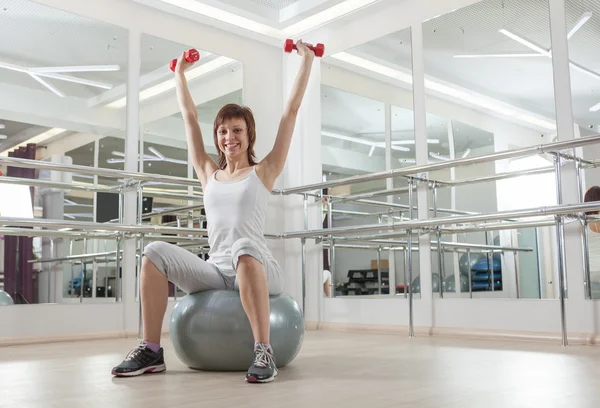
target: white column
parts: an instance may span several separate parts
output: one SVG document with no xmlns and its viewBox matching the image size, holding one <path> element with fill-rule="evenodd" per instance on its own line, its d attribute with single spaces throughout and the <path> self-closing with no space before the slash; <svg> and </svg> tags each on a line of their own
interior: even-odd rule
<svg viewBox="0 0 600 408">
<path fill-rule="evenodd" d="M 550 20 L 552 44 L 554 85 L 558 137 L 560 141 L 571 140 L 575 137 L 573 124 L 572 97 L 571 90 L 567 30 L 565 18 L 565 0 L 550 0 Z M 565 225 L 565 248 L 567 271 L 566 270 L 568 293 L 567 322 L 567 332 L 580 332 L 592 327 L 591 320 L 582 319 L 583 306 L 585 307 L 582 253 L 580 234 L 580 230 L 577 222 L 570 225 Z M 562 167 L 562 204 L 569 204 L 578 202 L 578 197 L 575 166 L 572 162 Z M 560 316 L 556 316 L 557 321 Z"/>
<path fill-rule="evenodd" d="M 124 170 L 135 173 L 138 169 L 139 118 L 139 103 L 141 51 L 141 32 L 132 30 L 129 33 L 128 51 L 129 55 L 128 66 L 126 121 L 125 159 Z M 122 272 L 121 291 L 124 315 L 124 330 L 137 332 L 139 323 L 139 306 L 136 300 L 136 239 L 128 239 L 123 241 L 123 259 L 121 263 Z M 136 190 L 124 193 L 124 225 L 135 225 L 137 212 L 137 197 Z"/>
<path fill-rule="evenodd" d="M 321 62 L 320 58 L 315 58 L 306 92 L 299 112 L 291 145 L 284 173 L 284 186 L 291 187 L 322 182 L 321 137 L 321 124 L 320 79 Z M 305 288 L 305 319 L 309 322 L 318 322 L 320 318 L 319 308 L 321 299 L 324 294 L 322 287 L 323 266 L 322 261 L 322 245 L 316 245 L 314 239 L 306 239 Z M 301 306 L 303 301 L 302 290 L 302 247 L 300 239 L 285 240 L 286 266 L 286 292 L 295 298 Z M 299 195 L 285 196 L 285 214 L 284 231 L 296 231 L 305 229 L 304 198 Z M 300 66 L 301 58 L 295 52 L 283 55 L 283 104 L 287 102 Z M 308 229 L 322 228 L 321 201 L 312 197 L 308 197 L 309 216 Z"/>
<path fill-rule="evenodd" d="M 415 24 L 411 26 L 412 34 L 413 91 L 413 102 L 415 137 L 416 165 L 424 165 L 428 163 L 425 82 L 423 50 L 424 45 L 422 24 Z M 422 320 L 415 319 L 415 326 L 433 327 L 433 304 L 431 262 L 431 253 L 430 234 L 419 235 L 420 290 L 421 301 L 416 304 L 422 310 L 415 310 L 415 317 L 417 311 Z M 422 183 L 418 189 L 418 219 L 429 219 L 428 185 Z M 424 177 L 429 176 L 424 173 Z"/>
<path fill-rule="evenodd" d="M 398 163 L 392 163 L 392 135 L 391 122 L 392 118 L 391 113 L 391 103 L 385 103 L 385 134 L 386 152 L 385 156 L 386 162 L 386 170 L 390 170 L 394 168 L 398 167 Z M 396 279 L 395 256 L 395 250 L 390 250 L 388 255 L 389 273 L 389 295 L 396 295 Z M 386 180 L 386 188 L 390 189 L 394 188 L 394 181 L 391 177 Z M 386 200 L 390 203 L 394 202 L 394 196 L 388 196 Z M 393 217 L 388 217 L 388 223 L 391 224 L 395 223 Z"/>
</svg>

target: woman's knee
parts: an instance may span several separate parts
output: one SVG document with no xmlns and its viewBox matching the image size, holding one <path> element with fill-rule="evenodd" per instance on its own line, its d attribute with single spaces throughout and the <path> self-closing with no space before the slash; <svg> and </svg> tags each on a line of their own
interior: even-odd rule
<svg viewBox="0 0 600 408">
<path fill-rule="evenodd" d="M 250 265 L 254 265 L 258 266 L 257 262 L 262 265 L 264 262 L 262 255 L 253 241 L 247 238 L 241 238 L 234 242 L 231 249 L 233 266 L 236 271 L 240 265 L 240 263 Z"/>
<path fill-rule="evenodd" d="M 143 253 L 142 262 L 142 272 L 146 271 L 150 268 L 154 268 L 160 272 L 164 275 L 167 276 L 166 266 L 167 266 L 164 258 L 166 253 L 171 249 L 172 245 L 168 243 L 159 241 L 154 241 L 145 246 Z"/>
</svg>

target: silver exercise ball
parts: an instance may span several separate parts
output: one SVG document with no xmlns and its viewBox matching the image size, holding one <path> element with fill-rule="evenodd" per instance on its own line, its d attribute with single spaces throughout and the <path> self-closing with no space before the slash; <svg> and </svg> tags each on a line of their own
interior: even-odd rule
<svg viewBox="0 0 600 408">
<path fill-rule="evenodd" d="M 11 296 L 6 292 L 2 290 L 0 290 L 0 306 L 8 305 L 12 305 L 15 303 L 14 302 Z"/>
<path fill-rule="evenodd" d="M 254 342 L 251 327 L 242 305 L 239 292 L 232 290 L 211 290 L 186 295 L 178 301 L 173 310 L 170 323 L 170 337 L 176 354 L 182 362 L 192 369 L 211 371 L 246 371 L 252 365 Z M 273 348 L 276 365 L 281 368 L 291 362 L 299 352 L 304 338 L 304 320 L 301 309 L 295 300 L 287 294 L 270 296 L 270 342 Z"/>
</svg>

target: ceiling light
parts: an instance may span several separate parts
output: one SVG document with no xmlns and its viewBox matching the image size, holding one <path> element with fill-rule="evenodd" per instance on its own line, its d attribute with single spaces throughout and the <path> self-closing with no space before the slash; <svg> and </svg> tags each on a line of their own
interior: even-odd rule
<svg viewBox="0 0 600 408">
<path fill-rule="evenodd" d="M 593 15 L 592 12 L 585 12 L 580 18 L 575 25 L 568 34 L 567 38 L 569 39 L 586 23 L 590 20 Z"/>
<path fill-rule="evenodd" d="M 397 141 L 392 141 L 392 145 L 413 145 L 415 144 L 415 140 L 401 140 Z M 427 139 L 427 143 L 432 144 L 439 144 L 440 142 L 440 140 L 436 139 Z"/>
<path fill-rule="evenodd" d="M 86 79 L 64 75 L 56 73 L 43 72 L 39 72 L 38 75 L 46 77 L 65 81 L 99 88 L 109 90 L 114 87 L 110 84 L 100 82 Z"/>
<path fill-rule="evenodd" d="M 550 52 L 518 35 L 510 31 L 504 29 L 500 29 L 499 32 L 504 35 L 535 51 L 541 54 L 549 57 L 551 56 Z"/>
<path fill-rule="evenodd" d="M 7 139 L 9 137 L 6 135 L 0 134 L 0 139 L 3 140 Z"/>
<path fill-rule="evenodd" d="M 347 136 L 329 132 L 320 132 L 324 136 L 329 137 L 361 144 L 373 147 L 378 147 L 386 149 L 385 142 L 376 142 L 356 137 Z M 411 150 L 404 147 L 398 146 L 392 146 L 392 150 L 403 151 L 407 152 Z"/>
<path fill-rule="evenodd" d="M 23 142 L 16 146 L 14 146 L 2 152 L 0 152 L 0 156 L 4 156 L 4 157 L 8 156 L 9 151 L 20 148 L 20 147 L 24 147 L 31 143 L 36 144 L 42 143 L 42 142 L 60 134 L 67 131 L 66 129 L 58 128 L 52 128 L 48 130 Z"/>
<path fill-rule="evenodd" d="M 161 2 L 193 12 L 216 20 L 242 28 L 277 39 L 282 40 L 310 30 L 323 25 L 328 22 L 367 6 L 381 0 L 346 0 L 281 30 L 215 7 L 200 2 L 195 0 L 160 0 Z"/>
<path fill-rule="evenodd" d="M 0 129 L 5 129 L 5 124 L 0 124 Z"/>
<path fill-rule="evenodd" d="M 551 59 L 552 58 L 552 54 L 550 50 L 545 50 L 541 47 L 524 38 L 517 35 L 506 30 L 499 30 L 501 33 L 506 35 L 516 41 L 538 52 L 542 55 Z M 597 79 L 600 79 L 600 74 L 599 74 L 584 67 L 571 61 L 569 61 L 570 66 Z"/>
<path fill-rule="evenodd" d="M 299 22 L 287 27 L 283 31 L 284 36 L 283 38 L 295 36 L 301 33 L 311 30 L 328 22 L 367 6 L 379 0 L 346 0 L 318 13 L 315 14 Z"/>
<path fill-rule="evenodd" d="M 120 71 L 120 65 L 95 65 L 93 66 L 69 66 L 49 67 L 45 67 L 31 68 L 30 70 L 37 73 L 54 73 L 77 72 L 105 72 Z"/>
<path fill-rule="evenodd" d="M 361 57 L 356 56 L 345 52 L 341 52 L 331 56 L 334 58 L 368 70 L 386 76 L 396 79 L 409 84 L 413 83 L 412 75 L 405 73 L 396 70 L 379 64 Z"/>
<path fill-rule="evenodd" d="M 31 72 L 27 73 L 34 79 L 60 97 L 65 97 L 65 95 L 54 86 L 43 79 L 41 78 L 37 75 Z"/>
<path fill-rule="evenodd" d="M 511 117 L 516 118 L 535 125 L 552 130 L 556 129 L 556 123 L 525 113 L 520 113 L 508 105 L 499 103 L 487 98 L 427 79 L 425 79 L 425 87 L 430 90 L 467 102 L 478 107 L 483 107 L 500 114 Z M 332 58 L 349 63 L 354 65 L 412 85 L 412 76 L 408 74 L 381 65 L 372 61 L 342 52 L 331 56 Z"/>
<path fill-rule="evenodd" d="M 477 58 L 524 58 L 539 57 L 543 57 L 544 55 L 537 53 L 507 53 L 505 54 L 461 54 L 455 55 L 452 57 L 458 59 Z"/>
<path fill-rule="evenodd" d="M 199 14 L 230 24 L 272 37 L 274 38 L 283 39 L 282 34 L 279 30 L 274 28 L 224 10 L 205 4 L 195 0 L 159 0 L 165 3 Z"/>
<path fill-rule="evenodd" d="M 186 72 L 186 77 L 188 81 L 190 81 L 204 75 L 221 68 L 230 63 L 236 61 L 227 57 L 219 57 Z M 175 79 L 172 78 L 168 80 L 153 86 L 140 92 L 140 102 L 171 90 L 175 88 Z M 105 106 L 109 108 L 118 109 L 126 106 L 126 97 L 124 97 L 106 105 Z"/>
<path fill-rule="evenodd" d="M 588 110 L 591 112 L 596 112 L 600 110 L 600 103 L 599 103 L 595 105 Z"/>
<path fill-rule="evenodd" d="M 25 67 L 3 62 L 0 62 L 0 68 L 24 73 L 29 74 L 57 95 L 63 97 L 64 95 L 54 87 L 46 82 L 41 80 L 39 77 L 41 76 L 74 83 L 105 89 L 112 89 L 112 85 L 96 81 L 94 81 L 82 78 L 65 75 L 54 72 L 39 71 L 35 71 L 36 68 L 32 67 Z M 60 68 L 68 68 L 66 67 L 57 67 Z"/>
</svg>

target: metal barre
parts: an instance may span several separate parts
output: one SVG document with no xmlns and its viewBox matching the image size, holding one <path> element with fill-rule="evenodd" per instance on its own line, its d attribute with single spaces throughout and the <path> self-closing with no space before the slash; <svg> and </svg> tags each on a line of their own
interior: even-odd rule
<svg viewBox="0 0 600 408">
<path fill-rule="evenodd" d="M 207 229 L 193 228 L 165 227 L 155 227 L 136 225 L 129 225 L 106 223 L 100 223 L 76 221 L 72 221 L 45 219 L 29 219 L 5 217 L 0 217 L 0 225 L 7 226 L 34 227 L 45 227 L 50 229 L 54 228 L 79 229 L 86 229 L 100 231 L 114 231 L 134 233 L 157 233 L 170 234 L 207 235 Z"/>
<path fill-rule="evenodd" d="M 93 185 L 57 182 L 53 182 L 45 180 L 20 178 L 2 176 L 0 179 L 0 183 L 5 184 L 11 184 L 24 185 L 38 187 L 43 187 L 86 191 L 95 192 L 105 192 L 112 191 L 114 187 L 91 184 Z"/>
<path fill-rule="evenodd" d="M 505 219 L 511 219 L 523 217 L 533 217 L 545 215 L 560 215 L 571 214 L 594 210 L 600 210 L 600 202 L 591 202 L 583 204 L 573 204 L 541 207 L 536 209 L 515 210 L 486 214 L 471 215 L 410 221 L 393 224 L 372 224 L 361 226 L 342 227 L 292 232 L 279 234 L 280 238 L 293 238 L 314 237 L 336 234 L 346 234 L 366 231 L 421 229 L 435 227 L 445 225 L 453 225 L 463 223 L 490 221 L 497 221 Z"/>
<path fill-rule="evenodd" d="M 318 183 L 285 189 L 280 192 L 286 194 L 302 193 L 317 190 L 362 182 L 385 179 L 393 177 L 407 176 L 414 175 L 419 173 L 445 169 L 512 158 L 531 156 L 539 154 L 548 153 L 559 150 L 570 149 L 600 142 L 600 134 L 579 138 L 575 140 L 562 141 L 518 149 L 508 150 L 491 154 L 459 159 L 451 160 L 440 163 L 412 166 L 363 175 L 353 176 L 333 181 Z"/>
<path fill-rule="evenodd" d="M 170 182 L 176 184 L 196 186 L 201 187 L 200 181 L 186 178 L 162 175 L 155 175 L 147 173 L 133 172 L 128 172 L 119 170 L 107 169 L 96 167 L 77 165 L 68 165 L 49 162 L 43 162 L 36 160 L 7 157 L 0 157 L 0 164 L 4 164 L 12 167 L 31 168 L 44 170 L 65 171 L 82 174 L 96 175 L 101 177 L 118 178 L 127 178 L 140 181 L 161 182 Z"/>
</svg>

